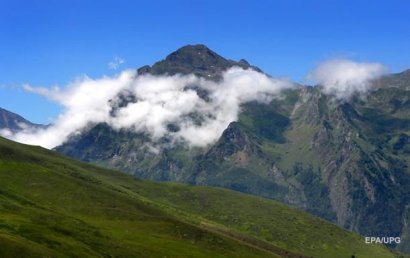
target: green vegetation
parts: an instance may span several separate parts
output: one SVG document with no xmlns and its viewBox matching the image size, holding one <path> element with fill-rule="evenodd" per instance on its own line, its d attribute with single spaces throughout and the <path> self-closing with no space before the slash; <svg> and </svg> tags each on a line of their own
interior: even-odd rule
<svg viewBox="0 0 410 258">
<path fill-rule="evenodd" d="M 222 189 L 141 181 L 115 171 L 108 170 L 75 161 L 38 147 L 22 145 L 0 138 L 0 257 L 312 257 L 395 257 L 393 253 L 385 247 L 376 245 L 366 245 L 362 237 L 299 211 L 273 201 Z"/>
</svg>

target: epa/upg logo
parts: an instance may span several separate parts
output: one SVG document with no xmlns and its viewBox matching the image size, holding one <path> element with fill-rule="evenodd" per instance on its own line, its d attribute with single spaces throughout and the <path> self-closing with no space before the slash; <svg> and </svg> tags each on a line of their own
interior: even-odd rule
<svg viewBox="0 0 410 258">
<path fill-rule="evenodd" d="M 365 237 L 365 243 L 368 244 L 398 244 L 401 242 L 401 238 L 399 237 Z"/>
</svg>

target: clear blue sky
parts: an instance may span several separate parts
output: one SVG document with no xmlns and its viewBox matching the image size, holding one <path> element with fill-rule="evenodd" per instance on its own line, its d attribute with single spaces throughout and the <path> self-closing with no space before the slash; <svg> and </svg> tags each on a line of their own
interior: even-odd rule
<svg viewBox="0 0 410 258">
<path fill-rule="evenodd" d="M 0 106 L 22 115 L 35 122 L 45 123 L 59 112 L 58 107 L 42 98 L 18 89 L 23 83 L 48 87 L 57 84 L 61 86 L 81 75 L 86 74 L 92 77 L 111 75 L 117 71 L 110 70 L 107 64 L 117 55 L 127 61 L 120 68 L 135 68 L 158 61 L 176 49 L 186 44 L 203 43 L 227 58 L 236 59 L 244 58 L 274 76 L 285 76 L 298 81 L 319 62 L 331 58 L 348 58 L 361 61 L 377 61 L 389 66 L 393 72 L 410 68 L 410 1 L 406 0 L 353 0 L 337 1 L 327 0 L 215 1 L 197 1 L 193 0 L 175 1 L 133 1 L 117 0 L 113 1 L 61 0 L 0 0 Z"/>
</svg>

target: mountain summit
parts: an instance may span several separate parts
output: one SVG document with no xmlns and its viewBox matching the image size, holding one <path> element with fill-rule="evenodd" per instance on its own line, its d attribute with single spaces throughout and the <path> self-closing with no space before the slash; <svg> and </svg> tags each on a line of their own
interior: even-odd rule
<svg viewBox="0 0 410 258">
<path fill-rule="evenodd" d="M 242 59 L 238 62 L 226 59 L 213 51 L 203 44 L 199 44 L 195 45 L 189 45 L 182 47 L 169 55 L 163 60 L 155 63 L 152 67 L 147 65 L 138 69 L 138 75 L 149 73 L 155 75 L 162 75 L 166 74 L 170 75 L 181 74 L 194 74 L 200 77 L 213 80 L 218 80 L 221 78 L 222 72 L 234 66 L 238 66 L 244 69 L 252 69 L 262 73 L 260 69 L 249 64 L 246 60 Z"/>
</svg>

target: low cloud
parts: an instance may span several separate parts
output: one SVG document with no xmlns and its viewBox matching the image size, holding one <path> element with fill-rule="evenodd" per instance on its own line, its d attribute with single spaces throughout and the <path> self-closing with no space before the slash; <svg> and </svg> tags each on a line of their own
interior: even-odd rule
<svg viewBox="0 0 410 258">
<path fill-rule="evenodd" d="M 125 60 L 124 59 L 117 56 L 114 56 L 113 60 L 112 61 L 108 63 L 108 67 L 113 70 L 117 70 L 118 69 L 120 65 L 125 63 Z"/>
<path fill-rule="evenodd" d="M 27 85 L 23 86 L 25 90 L 42 95 L 63 106 L 64 110 L 50 126 L 33 131 L 26 130 L 6 137 L 21 142 L 51 148 L 60 145 L 73 135 L 79 134 L 91 125 L 99 123 L 106 123 L 116 130 L 125 129 L 149 135 L 154 143 L 163 137 L 167 137 L 171 143 L 183 143 L 189 146 L 205 146 L 216 141 L 231 122 L 237 121 L 241 104 L 251 101 L 268 102 L 279 95 L 282 89 L 290 87 L 291 83 L 287 81 L 273 79 L 252 70 L 244 70 L 240 68 L 232 68 L 224 73 L 222 82 L 208 81 L 193 75 L 158 76 L 146 75 L 137 77 L 135 71 L 125 71 L 116 76 L 93 79 L 86 77 L 81 78 L 69 84 L 63 89 L 56 87 L 51 89 L 34 87 Z"/>
<path fill-rule="evenodd" d="M 324 93 L 333 95 L 338 99 L 347 100 L 354 94 L 361 94 L 367 92 L 371 86 L 371 81 L 378 78 L 387 72 L 387 68 L 379 63 L 372 63 L 356 62 L 349 60 L 331 60 L 322 63 L 312 72 L 307 77 L 308 80 L 312 80 L 323 87 Z"/>
<path fill-rule="evenodd" d="M 0 135 L 4 137 L 9 138 L 13 137 L 13 132 L 10 130 L 6 128 L 2 128 L 1 130 L 0 128 Z"/>
</svg>

